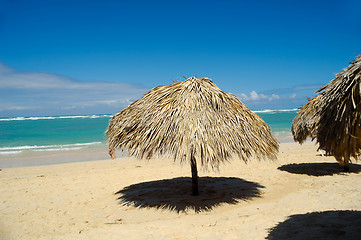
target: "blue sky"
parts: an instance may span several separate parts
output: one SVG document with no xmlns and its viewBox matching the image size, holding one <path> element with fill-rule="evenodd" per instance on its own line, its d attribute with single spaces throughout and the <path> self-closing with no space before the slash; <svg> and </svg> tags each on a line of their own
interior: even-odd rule
<svg viewBox="0 0 361 240">
<path fill-rule="evenodd" d="M 233 93 L 252 110 L 288 108 L 296 108 L 307 102 L 306 97 L 312 97 L 317 89 L 331 80 L 361 52 L 361 21 L 360 16 L 361 2 L 356 0 L 328 1 L 226 1 L 123 1 L 13 0 L 0 0 L 0 117 L 93 114 L 107 113 L 114 114 L 155 86 L 172 84 L 176 80 L 182 80 L 184 76 L 209 77 L 224 91 Z"/>
</svg>

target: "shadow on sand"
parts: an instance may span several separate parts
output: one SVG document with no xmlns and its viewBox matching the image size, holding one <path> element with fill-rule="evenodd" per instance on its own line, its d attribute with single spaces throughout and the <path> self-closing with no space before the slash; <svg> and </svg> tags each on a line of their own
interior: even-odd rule
<svg viewBox="0 0 361 240">
<path fill-rule="evenodd" d="M 179 212 L 185 212 L 188 210 L 194 210 L 195 212 L 210 211 L 215 207 L 223 203 L 231 204 L 235 204 L 242 200 L 245 201 L 256 197 L 260 197 L 261 193 L 260 189 L 264 187 L 256 183 L 243 180 L 239 178 L 227 177 L 201 177 L 198 179 L 199 185 L 199 196 L 191 196 L 191 177 L 179 177 L 177 178 L 140 183 L 129 186 L 115 193 L 121 195 L 117 198 L 120 200 L 120 204 L 128 206 L 133 205 L 139 208 L 149 208 L 166 209 Z"/>
<path fill-rule="evenodd" d="M 303 163 L 299 164 L 290 164 L 284 165 L 278 168 L 278 169 L 282 171 L 286 171 L 290 173 L 299 174 L 306 174 L 312 176 L 322 176 L 338 174 L 345 173 L 347 173 L 343 171 L 343 166 L 337 163 Z M 349 173 L 357 173 L 361 172 L 361 165 L 355 164 L 350 164 L 349 167 Z"/>
<path fill-rule="evenodd" d="M 275 240 L 294 239 L 298 239 L 302 240 L 307 239 L 328 239 L 333 240 L 340 239 L 360 239 L 361 233 L 361 211 L 350 211 L 347 210 L 343 211 L 335 211 L 315 212 L 303 214 L 292 215 L 285 221 L 280 223 L 269 231 L 269 234 L 266 239 Z"/>
</svg>

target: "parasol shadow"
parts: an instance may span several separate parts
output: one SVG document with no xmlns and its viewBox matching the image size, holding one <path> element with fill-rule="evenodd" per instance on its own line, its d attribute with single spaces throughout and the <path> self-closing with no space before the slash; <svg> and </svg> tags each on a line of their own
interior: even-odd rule
<svg viewBox="0 0 361 240">
<path fill-rule="evenodd" d="M 139 183 L 128 186 L 115 193 L 119 195 L 118 199 L 121 205 L 129 206 L 133 205 L 138 208 L 148 208 L 165 209 L 178 212 L 186 212 L 191 209 L 197 212 L 211 211 L 213 208 L 222 204 L 236 204 L 241 201 L 246 201 L 261 196 L 261 189 L 265 187 L 255 182 L 250 182 L 239 178 L 229 177 L 199 177 L 200 192 L 198 196 L 191 195 L 192 178 L 188 177 L 179 177 L 177 178 Z"/>
<path fill-rule="evenodd" d="M 289 164 L 278 167 L 278 170 L 285 171 L 295 174 L 305 174 L 311 176 L 330 176 L 336 174 L 344 174 L 343 166 L 337 163 L 301 163 L 299 164 Z M 361 165 L 355 164 L 349 164 L 349 172 L 347 173 L 357 173 L 361 172 Z"/>
<path fill-rule="evenodd" d="M 303 214 L 298 214 L 289 216 L 288 219 L 271 228 L 266 239 L 274 240 L 293 239 L 297 240 L 312 239 L 326 239 L 330 240 L 345 239 L 360 239 L 361 233 L 361 211 L 341 210 L 337 210 L 335 211 L 314 212 Z"/>
</svg>

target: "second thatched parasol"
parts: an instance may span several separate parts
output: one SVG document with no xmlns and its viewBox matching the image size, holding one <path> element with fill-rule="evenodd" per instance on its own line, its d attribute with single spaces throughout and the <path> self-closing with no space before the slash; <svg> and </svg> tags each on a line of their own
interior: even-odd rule
<svg viewBox="0 0 361 240">
<path fill-rule="evenodd" d="M 192 174 L 192 195 L 198 195 L 198 180 L 197 163 L 204 167 L 218 168 L 220 162 L 226 161 L 236 155 L 245 162 L 252 157 L 259 158 L 267 157 L 274 160 L 278 151 L 279 143 L 274 137 L 268 125 L 256 114 L 251 111 L 233 95 L 220 90 L 210 79 L 191 77 L 182 82 L 177 82 L 168 86 L 160 86 L 153 89 L 142 98 L 134 102 L 114 116 L 110 121 L 107 131 L 107 138 L 110 148 L 120 148 L 139 158 L 150 158 L 157 155 L 164 155 L 172 158 L 176 161 L 190 162 Z"/>
<path fill-rule="evenodd" d="M 348 170 L 348 165 L 351 157 L 358 159 L 361 147 L 361 55 L 359 55 L 348 67 L 341 72 L 328 84 L 323 87 L 318 91 L 321 97 L 318 106 L 320 110 L 319 117 L 319 121 L 317 125 L 317 140 L 320 148 L 325 148 L 327 154 L 331 154 L 334 155 L 338 162 L 345 166 L 345 170 Z"/>
</svg>

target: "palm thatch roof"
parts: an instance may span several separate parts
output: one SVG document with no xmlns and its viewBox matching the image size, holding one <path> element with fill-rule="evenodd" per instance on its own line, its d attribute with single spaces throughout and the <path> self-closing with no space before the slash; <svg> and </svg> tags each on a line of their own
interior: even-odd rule
<svg viewBox="0 0 361 240">
<path fill-rule="evenodd" d="M 134 102 L 114 116 L 110 121 L 107 131 L 107 138 L 110 148 L 120 148 L 139 158 L 150 158 L 156 155 L 164 155 L 180 162 L 190 162 L 192 167 L 192 177 L 196 166 L 196 158 L 201 166 L 217 168 L 221 162 L 229 160 L 232 156 L 237 156 L 245 162 L 252 157 L 259 158 L 269 157 L 274 160 L 278 151 L 279 143 L 274 137 L 268 125 L 256 114 L 251 111 L 233 95 L 220 90 L 210 79 L 191 77 L 182 82 L 177 82 L 168 86 L 161 86 L 154 88 L 142 98 Z"/>
<path fill-rule="evenodd" d="M 317 130 L 316 126 L 319 120 L 319 116 L 317 110 L 317 105 L 319 104 L 320 94 L 312 99 L 309 99 L 309 102 L 302 107 L 297 114 L 292 123 L 292 133 L 295 141 L 299 142 L 301 144 L 309 137 L 313 139 L 316 138 L 317 134 Z"/>
<path fill-rule="evenodd" d="M 319 121 L 317 125 L 317 141 L 320 147 L 326 149 L 326 153 L 334 155 L 339 160 L 343 160 L 347 164 L 350 157 L 358 158 L 361 147 L 361 55 L 359 55 L 350 65 L 341 72 L 328 84 L 318 90 L 321 96 L 321 100 L 318 105 L 320 113 L 319 114 Z"/>
</svg>

